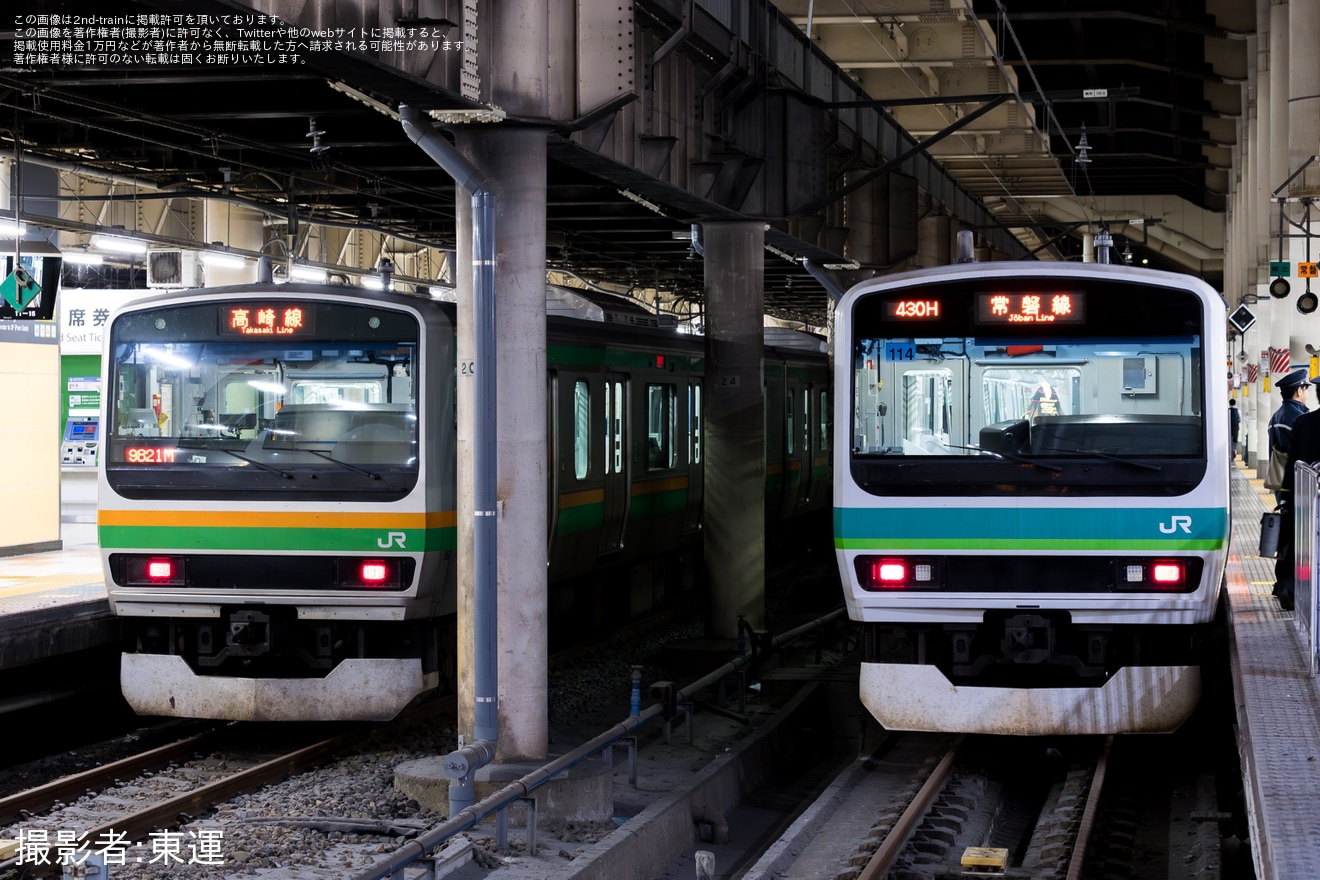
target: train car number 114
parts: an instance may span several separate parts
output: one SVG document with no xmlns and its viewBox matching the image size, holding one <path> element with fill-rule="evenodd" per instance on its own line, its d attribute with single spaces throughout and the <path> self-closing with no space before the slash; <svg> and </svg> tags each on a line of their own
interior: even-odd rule
<svg viewBox="0 0 1320 880">
<path fill-rule="evenodd" d="M 915 344 L 911 342 L 887 342 L 885 346 L 885 361 L 915 361 Z"/>
</svg>

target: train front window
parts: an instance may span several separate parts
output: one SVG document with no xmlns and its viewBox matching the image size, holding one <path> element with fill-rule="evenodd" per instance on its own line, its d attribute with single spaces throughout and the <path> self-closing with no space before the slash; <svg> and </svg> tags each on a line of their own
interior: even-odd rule
<svg viewBox="0 0 1320 880">
<path fill-rule="evenodd" d="M 986 494 L 1068 490 L 1082 492 L 1163 482 L 1169 495 L 1186 490 L 1206 466 L 1200 301 L 1192 295 L 1169 291 L 1158 301 L 1121 282 L 1090 282 L 1085 290 L 1075 284 L 1058 297 L 1076 311 L 1062 320 L 1034 317 L 1010 320 L 993 311 L 997 297 L 1008 303 L 1010 317 L 1031 297 L 1047 309 L 1055 290 L 1038 287 L 1060 283 L 1018 278 L 988 291 L 972 282 L 955 282 L 917 298 L 899 289 L 859 298 L 854 306 L 851 457 L 857 481 L 878 494 L 923 494 L 958 482 Z"/>
<path fill-rule="evenodd" d="M 418 428 L 419 324 L 407 314 L 347 304 L 319 303 L 305 309 L 317 319 L 304 335 L 246 335 L 227 331 L 216 315 L 225 308 L 214 304 L 180 306 L 149 313 L 125 313 L 111 328 L 106 444 L 106 475 L 113 488 L 130 497 L 222 497 L 270 493 L 399 498 L 413 487 L 418 475 Z"/>
</svg>

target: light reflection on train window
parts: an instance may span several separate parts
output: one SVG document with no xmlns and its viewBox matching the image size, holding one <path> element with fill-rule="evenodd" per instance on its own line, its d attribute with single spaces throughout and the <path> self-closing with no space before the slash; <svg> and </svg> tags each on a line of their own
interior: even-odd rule
<svg viewBox="0 0 1320 880">
<path fill-rule="evenodd" d="M 648 469 L 663 469 L 674 466 L 674 440 L 676 425 L 675 399 L 677 395 L 673 384 L 648 384 L 646 388 L 647 416 L 646 465 Z"/>
<path fill-rule="evenodd" d="M 574 410 L 573 419 L 574 441 L 574 472 L 577 479 L 583 479 L 588 475 L 590 458 L 590 391 L 587 381 L 579 379 L 574 384 Z"/>
</svg>

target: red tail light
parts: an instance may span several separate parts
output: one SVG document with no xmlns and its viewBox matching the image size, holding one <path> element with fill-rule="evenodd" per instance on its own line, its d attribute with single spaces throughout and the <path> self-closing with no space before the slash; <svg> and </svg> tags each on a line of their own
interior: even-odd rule
<svg viewBox="0 0 1320 880">
<path fill-rule="evenodd" d="M 134 586 L 181 586 L 186 584 L 186 573 L 185 558 L 176 556 L 144 556 L 130 555 L 123 557 L 123 584 Z"/>
<path fill-rule="evenodd" d="M 360 571 L 360 577 L 363 583 L 375 585 L 384 583 L 389 577 L 389 566 L 385 563 L 381 561 L 364 561 L 361 566 Z"/>
<path fill-rule="evenodd" d="M 907 577 L 906 566 L 900 561 L 877 560 L 872 566 L 872 578 L 873 582 L 882 586 L 887 585 L 899 585 L 906 581 Z"/>
<path fill-rule="evenodd" d="M 1154 564 L 1151 568 L 1151 576 L 1154 583 L 1159 584 L 1180 584 L 1183 579 L 1183 570 L 1180 564 L 1172 562 L 1163 562 Z"/>
</svg>

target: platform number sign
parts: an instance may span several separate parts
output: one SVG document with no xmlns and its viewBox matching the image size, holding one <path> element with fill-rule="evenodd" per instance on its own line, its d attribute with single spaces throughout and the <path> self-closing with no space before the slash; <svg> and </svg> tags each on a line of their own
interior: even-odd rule
<svg viewBox="0 0 1320 880">
<path fill-rule="evenodd" d="M 1240 305 L 1236 310 L 1229 315 L 1228 319 L 1239 332 L 1245 333 L 1256 321 L 1256 317 L 1252 311 L 1245 305 Z"/>
</svg>

